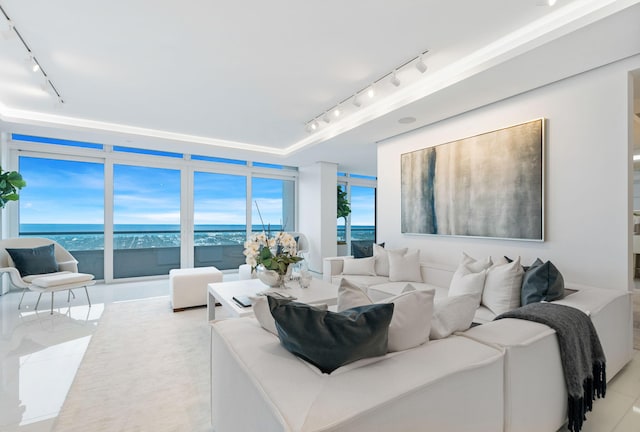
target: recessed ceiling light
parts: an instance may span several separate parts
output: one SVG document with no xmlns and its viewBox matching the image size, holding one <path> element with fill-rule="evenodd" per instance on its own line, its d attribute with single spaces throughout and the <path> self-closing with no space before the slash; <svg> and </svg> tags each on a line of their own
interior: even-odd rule
<svg viewBox="0 0 640 432">
<path fill-rule="evenodd" d="M 375 92 L 373 88 L 369 88 L 369 91 L 368 89 L 367 94 L 369 98 L 373 98 L 375 96 Z"/>
<path fill-rule="evenodd" d="M 335 117 L 339 117 L 341 113 L 340 109 L 336 108 L 333 112 L 333 113 Z"/>
<path fill-rule="evenodd" d="M 550 6 L 554 6 L 556 4 L 557 0 L 547 0 L 547 4 Z"/>
<path fill-rule="evenodd" d="M 403 117 L 398 120 L 399 123 L 404 124 L 408 124 L 412 123 L 416 121 L 416 118 L 414 117 Z"/>
</svg>

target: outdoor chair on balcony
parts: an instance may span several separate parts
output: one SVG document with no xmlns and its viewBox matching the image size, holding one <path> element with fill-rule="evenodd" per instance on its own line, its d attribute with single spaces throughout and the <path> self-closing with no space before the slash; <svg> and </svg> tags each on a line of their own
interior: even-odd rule
<svg viewBox="0 0 640 432">
<path fill-rule="evenodd" d="M 14 238 L 12 239 L 0 240 L 0 274 L 8 273 L 12 285 L 23 290 L 18 307 L 19 310 L 27 290 L 38 292 L 39 296 L 35 308 L 36 310 L 43 293 L 51 292 L 51 314 L 53 314 L 54 292 L 59 291 L 68 291 L 68 302 L 74 288 L 84 288 L 89 306 L 91 306 L 87 287 L 95 284 L 94 275 L 78 272 L 77 261 L 70 253 L 55 241 L 44 238 Z"/>
</svg>

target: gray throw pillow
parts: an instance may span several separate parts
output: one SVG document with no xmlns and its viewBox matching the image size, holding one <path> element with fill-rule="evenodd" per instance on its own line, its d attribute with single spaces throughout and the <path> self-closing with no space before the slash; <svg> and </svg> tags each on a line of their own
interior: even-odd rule
<svg viewBox="0 0 640 432">
<path fill-rule="evenodd" d="M 322 373 L 330 373 L 341 366 L 364 358 L 382 356 L 387 353 L 388 331 L 394 308 L 393 303 L 362 306 L 349 309 L 339 313 L 320 310 L 309 305 L 284 299 L 278 299 L 268 296 L 269 307 L 276 323 L 276 328 L 283 347 L 295 355 L 318 367 Z"/>
<path fill-rule="evenodd" d="M 13 261 L 16 268 L 22 277 L 32 275 L 53 273 L 58 271 L 58 266 L 54 252 L 54 244 L 33 248 L 6 248 Z"/>
<path fill-rule="evenodd" d="M 521 296 L 521 306 L 542 301 L 552 301 L 560 299 L 564 297 L 564 280 L 562 275 L 555 266 L 549 261 L 543 262 L 538 258 L 526 271 L 523 277 Z"/>
</svg>

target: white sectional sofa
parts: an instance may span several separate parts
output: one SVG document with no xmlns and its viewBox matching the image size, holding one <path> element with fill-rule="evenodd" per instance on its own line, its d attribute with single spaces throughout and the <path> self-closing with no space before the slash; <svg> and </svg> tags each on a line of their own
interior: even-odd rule
<svg viewBox="0 0 640 432">
<path fill-rule="evenodd" d="M 328 376 L 284 349 L 276 336 L 262 329 L 254 318 L 220 321 L 212 324 L 212 421 L 215 432 L 238 431 L 407 431 L 430 430 L 462 431 L 555 432 L 566 422 L 567 396 L 555 331 L 542 324 L 512 319 L 494 320 L 489 309 L 476 313 L 476 320 L 485 323 L 444 339 L 435 340 L 409 350 L 388 354 L 372 363 L 361 361 L 341 367 Z M 607 358 L 607 379 L 611 379 L 632 357 L 631 298 L 625 291 L 582 287 L 570 287 L 577 290 L 558 302 L 582 310 L 591 316 Z M 423 283 L 411 283 L 418 289 L 436 289 L 436 298 L 447 295 L 447 287 L 455 269 L 443 265 L 422 263 Z M 396 294 L 406 285 L 380 277 L 346 277 L 378 298 Z M 325 279 L 337 284 L 341 280 L 340 257 L 325 260 Z"/>
</svg>

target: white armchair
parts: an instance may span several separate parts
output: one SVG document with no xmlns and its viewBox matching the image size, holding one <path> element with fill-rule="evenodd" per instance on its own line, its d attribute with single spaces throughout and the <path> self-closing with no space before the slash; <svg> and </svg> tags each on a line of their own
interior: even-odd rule
<svg viewBox="0 0 640 432">
<path fill-rule="evenodd" d="M 25 238 L 0 239 L 0 274 L 7 273 L 12 285 L 23 290 L 18 308 L 20 309 L 25 294 L 27 290 L 38 292 L 39 296 L 35 308 L 36 310 L 43 292 L 51 292 L 51 315 L 53 312 L 53 296 L 55 291 L 68 291 L 68 302 L 73 288 L 84 288 L 89 306 L 91 306 L 87 287 L 95 284 L 93 275 L 78 272 L 77 261 L 68 251 L 55 241 L 44 238 Z M 54 244 L 54 257 L 59 271 L 47 273 L 22 276 L 6 249 L 29 249 Z"/>
</svg>

